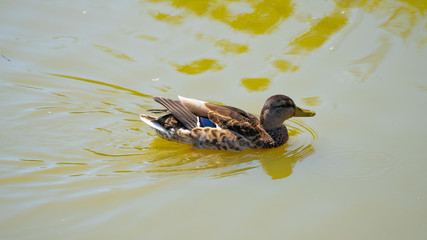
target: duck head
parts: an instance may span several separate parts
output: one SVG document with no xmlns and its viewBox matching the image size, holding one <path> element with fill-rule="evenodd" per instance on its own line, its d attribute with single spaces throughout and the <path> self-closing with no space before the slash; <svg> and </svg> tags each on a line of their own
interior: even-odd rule
<svg viewBox="0 0 427 240">
<path fill-rule="evenodd" d="M 294 117 L 311 117 L 315 115 L 315 112 L 307 110 L 302 109 L 296 106 L 292 99 L 290 97 L 283 95 L 275 95 L 268 98 L 265 102 L 262 108 L 260 116 L 261 125 L 262 125 L 264 129 L 275 129 L 280 128 L 285 120 Z"/>
</svg>

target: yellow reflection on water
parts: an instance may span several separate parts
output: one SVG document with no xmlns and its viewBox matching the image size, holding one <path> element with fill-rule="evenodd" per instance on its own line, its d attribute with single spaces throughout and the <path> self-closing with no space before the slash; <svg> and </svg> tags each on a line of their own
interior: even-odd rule
<svg viewBox="0 0 427 240">
<path fill-rule="evenodd" d="M 320 105 L 323 101 L 319 98 L 321 97 L 306 97 L 301 99 L 304 104 L 310 106 L 315 106 Z"/>
<path fill-rule="evenodd" d="M 412 6 L 418 9 L 421 14 L 424 14 L 424 11 L 427 10 L 427 1 L 421 0 L 399 0 L 399 1 L 407 3 Z"/>
<path fill-rule="evenodd" d="M 157 41 L 158 39 L 158 38 L 148 35 L 140 34 L 142 35 L 137 35 L 136 37 L 140 39 L 151 41 Z"/>
<path fill-rule="evenodd" d="M 133 62 L 135 62 L 135 60 L 128 56 L 124 53 L 118 50 L 103 46 L 96 44 L 94 44 L 92 45 L 101 51 L 110 55 L 116 58 L 117 58 Z"/>
<path fill-rule="evenodd" d="M 232 53 L 239 54 L 244 53 L 248 51 L 248 46 L 247 44 L 243 44 L 235 43 L 223 39 L 218 41 L 217 41 L 215 45 L 220 47 L 223 48 L 223 53 Z"/>
<path fill-rule="evenodd" d="M 212 17 L 226 23 L 234 29 L 253 34 L 262 34 L 269 33 L 276 28 L 281 21 L 289 17 L 293 12 L 293 5 L 290 0 L 249 1 L 245 1 L 240 1 L 251 5 L 250 11 L 238 14 L 235 14 L 227 8 L 228 3 L 225 1 L 222 6 L 219 6 L 212 10 Z"/>
<path fill-rule="evenodd" d="M 388 14 L 391 12 L 390 17 L 384 23 L 379 26 L 387 31 L 400 37 L 405 38 L 409 36 L 426 9 L 426 1 L 407 0 L 393 1 L 370 0 L 362 1 L 336 0 L 334 9 L 330 13 L 323 17 L 316 19 L 312 19 L 309 17 L 304 21 L 311 21 L 311 27 L 307 30 L 293 38 L 288 44 L 290 47 L 287 54 L 308 54 L 321 46 L 335 34 L 340 31 L 349 24 L 349 17 L 353 8 L 357 8 L 369 13 Z M 298 19 L 301 14 L 294 15 L 295 4 L 289 0 L 263 0 L 259 1 L 251 0 L 235 0 L 231 1 L 219 0 L 208 0 L 204 1 L 196 0 L 147 0 L 151 2 L 164 2 L 169 4 L 173 7 L 186 10 L 187 14 L 193 14 L 199 17 L 208 17 L 226 24 L 231 28 L 245 33 L 258 35 L 263 34 L 269 34 L 279 26 L 285 20 L 293 16 Z M 223 48 L 222 53 L 231 53 L 238 54 L 247 52 L 250 46 L 229 42 L 226 40 L 217 40 L 215 45 Z M 179 24 L 185 15 L 173 16 L 165 13 L 150 14 L 158 20 L 174 24 Z M 299 66 L 296 66 L 285 60 L 278 60 L 272 63 L 278 69 L 283 72 L 298 70 Z M 427 37 L 421 38 L 419 40 L 420 45 L 425 45 Z M 188 74 L 196 74 L 200 72 L 196 71 L 197 72 Z"/>
<path fill-rule="evenodd" d="M 288 54 L 297 54 L 306 53 L 318 48 L 324 44 L 332 35 L 341 29 L 346 25 L 348 21 L 348 17 L 344 11 L 335 10 L 329 15 L 322 18 L 318 21 L 305 33 L 295 38 L 290 44 L 292 48 Z"/>
<path fill-rule="evenodd" d="M 404 38 L 408 37 L 411 32 L 412 28 L 408 26 L 414 26 L 415 22 L 417 18 L 417 14 L 416 10 L 407 6 L 402 6 L 395 10 L 394 12 L 386 22 L 379 26 L 394 34 L 400 37 Z"/>
<path fill-rule="evenodd" d="M 299 66 L 294 65 L 290 62 L 286 60 L 282 60 L 281 59 L 273 61 L 273 65 L 278 69 L 283 72 L 289 71 L 294 72 L 298 70 L 299 68 Z"/>
<path fill-rule="evenodd" d="M 338 6 L 344 8 L 355 8 L 355 7 L 363 9 L 366 11 L 371 12 L 375 10 L 383 9 L 384 10 L 389 10 L 399 5 L 399 2 L 411 7 L 423 14 L 425 12 L 423 11 L 427 9 L 427 1 L 421 0 L 402 0 L 394 1 L 372 0 L 365 0 L 361 1 L 347 0 L 337 0 L 335 1 L 337 5 Z"/>
<path fill-rule="evenodd" d="M 150 15 L 154 18 L 160 21 L 167 22 L 167 23 L 177 25 L 182 23 L 182 21 L 184 18 L 183 16 L 177 15 L 175 16 L 164 13 L 158 12 L 159 13 L 149 12 L 149 16 Z"/>
<path fill-rule="evenodd" d="M 126 91 L 132 95 L 138 96 L 146 98 L 152 98 L 152 96 L 135 90 L 119 86 L 119 85 L 112 84 L 100 81 L 79 77 L 67 75 L 51 73 L 45 73 L 48 75 L 53 76 L 74 80 L 80 81 L 97 85 L 99 85 L 118 90 Z"/>
<path fill-rule="evenodd" d="M 222 39 L 219 40 L 215 37 L 213 37 L 199 33 L 198 35 L 197 33 L 197 37 L 199 40 L 203 40 L 212 43 L 216 46 L 222 48 L 221 54 L 227 54 L 229 53 L 232 54 L 240 54 L 248 52 L 249 49 L 248 44 L 237 43 L 229 41 L 230 40 Z"/>
<path fill-rule="evenodd" d="M 252 92 L 255 91 L 263 91 L 267 90 L 270 83 L 271 82 L 269 78 L 245 78 L 241 79 L 241 85 L 244 86 L 247 90 Z"/>
<path fill-rule="evenodd" d="M 175 66 L 177 71 L 182 73 L 191 74 L 198 74 L 203 73 L 209 70 L 212 71 L 218 71 L 223 69 L 225 65 L 219 64 L 218 60 L 212 59 L 200 59 L 202 60 L 197 60 L 187 64 L 184 65 L 174 64 L 171 65 Z"/>
<path fill-rule="evenodd" d="M 427 1 L 421 0 L 404 0 L 392 1 L 370 0 L 362 1 L 340 0 L 336 0 L 335 2 L 338 8 L 343 10 L 345 12 L 347 9 L 356 8 L 363 10 L 369 13 L 376 13 L 377 15 L 384 14 L 389 16 L 387 20 L 378 26 L 393 34 L 404 39 L 408 37 L 414 31 L 414 27 L 425 18 L 425 10 L 427 10 Z M 424 45 L 421 38 L 419 41 L 420 45 Z M 419 35 L 421 32 L 417 32 Z"/>
<path fill-rule="evenodd" d="M 360 59 L 354 60 L 352 67 L 348 71 L 352 73 L 362 82 L 366 81 L 369 76 L 376 71 L 379 65 L 386 56 L 390 50 L 391 45 L 388 39 L 382 36 L 379 40 L 378 47 L 371 53 L 364 57 Z"/>
<path fill-rule="evenodd" d="M 206 16 L 222 22 L 228 25 L 233 29 L 252 34 L 264 34 L 269 33 L 278 27 L 281 22 L 293 14 L 294 4 L 289 0 L 265 0 L 261 1 L 247 0 L 222 1 L 206 0 L 148 0 L 151 2 L 169 2 L 173 7 L 186 9 L 190 12 L 200 16 Z M 236 12 L 235 9 L 244 9 L 244 12 Z M 235 7 L 229 7 L 233 5 Z M 245 7 L 249 5 L 249 8 Z"/>
<path fill-rule="evenodd" d="M 290 147 L 286 144 L 284 149 L 276 149 L 269 151 L 264 152 L 259 160 L 260 163 L 265 173 L 269 175 L 273 179 L 280 179 L 285 178 L 291 175 L 293 171 L 293 168 L 296 163 L 313 154 L 315 151 L 312 144 L 307 144 L 309 145 L 304 145 L 292 150 L 288 150 L 286 147 Z M 282 156 L 282 158 L 278 158 L 273 156 L 278 156 L 276 155 Z"/>
<path fill-rule="evenodd" d="M 420 12 L 420 13 L 424 13 L 425 10 L 427 10 L 427 1 L 419 0 L 399 0 L 399 1 L 407 3 L 417 8 Z"/>
</svg>

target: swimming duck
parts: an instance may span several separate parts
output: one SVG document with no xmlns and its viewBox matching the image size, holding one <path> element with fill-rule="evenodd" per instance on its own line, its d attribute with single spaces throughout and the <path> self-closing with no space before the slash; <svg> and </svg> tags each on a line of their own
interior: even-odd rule
<svg viewBox="0 0 427 240">
<path fill-rule="evenodd" d="M 192 145 L 196 148 L 227 150 L 239 151 L 249 148 L 253 149 L 278 147 L 287 142 L 288 138 L 287 127 L 282 123 L 287 119 L 294 117 L 311 117 L 315 115 L 315 112 L 298 108 L 290 97 L 283 95 L 275 95 L 268 98 L 265 102 L 261 110 L 260 119 L 245 111 L 235 107 L 219 105 L 199 100 L 178 96 L 180 100 L 175 100 L 163 97 L 154 97 L 154 100 L 164 106 L 170 113 L 157 118 L 144 114 L 140 115 L 141 120 L 153 128 L 154 128 L 158 135 L 164 139 Z M 158 111 L 162 112 L 162 110 L 152 110 L 152 112 Z"/>
</svg>

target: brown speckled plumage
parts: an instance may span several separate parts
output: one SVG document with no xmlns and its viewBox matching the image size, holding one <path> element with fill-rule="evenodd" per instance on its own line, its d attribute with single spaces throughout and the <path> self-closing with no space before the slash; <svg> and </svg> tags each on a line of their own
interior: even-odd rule
<svg viewBox="0 0 427 240">
<path fill-rule="evenodd" d="M 288 139 L 288 132 L 283 122 L 287 119 L 293 116 L 314 116 L 314 112 L 301 109 L 295 106 L 294 102 L 289 97 L 282 95 L 275 95 L 266 100 L 262 108 L 260 119 L 249 113 L 237 108 L 229 106 L 223 106 L 198 100 L 180 97 L 180 101 L 159 97 L 153 98 L 168 109 L 172 113 L 156 118 L 141 113 L 141 119 L 155 129 L 158 135 L 163 138 L 169 140 L 192 145 L 197 148 L 239 151 L 249 148 L 271 148 L 283 145 Z M 216 127 L 206 126 L 207 127 L 200 126 L 199 117 L 208 118 Z"/>
</svg>

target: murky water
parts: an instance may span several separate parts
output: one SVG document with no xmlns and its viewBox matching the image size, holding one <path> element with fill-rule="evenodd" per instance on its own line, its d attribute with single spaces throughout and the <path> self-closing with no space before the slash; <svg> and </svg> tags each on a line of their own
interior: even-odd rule
<svg viewBox="0 0 427 240">
<path fill-rule="evenodd" d="M 110 1 L 6 1 L 0 2 L 0 120 L 0 200 L 0 239 L 425 239 L 427 218 L 427 168 L 425 152 L 427 93 L 427 2 L 422 0 L 356 1 L 275 1 L 147 0 L 122 3 Z M 286 145 L 277 149 L 230 152 L 194 149 L 189 146 L 159 139 L 150 128 L 139 120 L 138 114 L 159 106 L 150 97 L 158 95 L 174 98 L 178 95 L 232 105 L 257 114 L 266 98 L 277 93 L 289 95 L 299 106 L 316 111 L 315 118 L 286 121 L 291 137 Z"/>
</svg>

